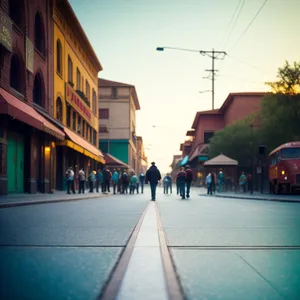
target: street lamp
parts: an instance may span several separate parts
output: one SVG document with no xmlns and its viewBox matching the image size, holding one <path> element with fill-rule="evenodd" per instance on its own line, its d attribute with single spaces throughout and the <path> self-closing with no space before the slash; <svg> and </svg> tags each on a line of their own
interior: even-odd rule
<svg viewBox="0 0 300 300">
<path fill-rule="evenodd" d="M 191 52 L 195 52 L 199 53 L 203 55 L 208 55 L 212 60 L 212 69 L 206 70 L 207 71 L 211 72 L 212 76 L 211 81 L 212 79 L 212 91 L 211 89 L 212 95 L 212 109 L 214 109 L 214 93 L 215 95 L 214 88 L 215 74 L 217 71 L 215 68 L 214 63 L 215 59 L 222 59 L 226 56 L 226 52 L 224 51 L 216 51 L 213 49 L 210 51 L 198 50 L 181 48 L 173 47 L 158 47 L 157 46 L 156 51 L 163 51 L 166 49 L 184 51 Z M 220 58 L 219 55 L 224 55 Z"/>
</svg>

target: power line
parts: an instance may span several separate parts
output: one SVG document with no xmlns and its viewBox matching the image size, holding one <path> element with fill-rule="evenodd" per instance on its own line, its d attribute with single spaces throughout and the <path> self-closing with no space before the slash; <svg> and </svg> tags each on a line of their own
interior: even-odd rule
<svg viewBox="0 0 300 300">
<path fill-rule="evenodd" d="M 231 36 L 233 31 L 236 26 L 238 20 L 240 16 L 245 3 L 245 0 L 242 0 L 238 2 L 241 3 L 241 6 L 238 12 L 237 17 L 236 17 L 233 25 L 227 37 L 227 39 L 224 44 L 222 48 L 225 48 Z"/>
<path fill-rule="evenodd" d="M 265 0 L 255 15 L 246 28 L 240 36 L 235 43 L 230 49 L 228 52 L 231 52 L 232 50 L 242 38 L 248 30 L 263 8 L 268 0 Z"/>
<path fill-rule="evenodd" d="M 228 57 L 237 61 L 250 67 L 256 70 L 260 71 L 269 75 L 273 76 L 275 74 L 271 74 L 271 73 L 264 70 L 257 66 L 251 64 L 242 60 L 227 54 Z"/>
<path fill-rule="evenodd" d="M 222 37 L 225 37 L 227 33 L 227 32 L 229 29 L 232 22 L 234 18 L 238 8 L 242 0 L 239 0 L 236 6 L 229 22 L 227 26 L 225 31 L 224 32 L 224 36 Z"/>
</svg>

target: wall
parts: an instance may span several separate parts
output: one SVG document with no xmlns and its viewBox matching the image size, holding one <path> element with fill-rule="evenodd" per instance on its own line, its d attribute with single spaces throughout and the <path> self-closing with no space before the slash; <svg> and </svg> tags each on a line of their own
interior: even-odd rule
<svg viewBox="0 0 300 300">
<path fill-rule="evenodd" d="M 192 148 L 193 149 L 199 144 L 204 142 L 204 132 L 207 131 L 215 131 L 220 130 L 224 128 L 224 124 L 223 115 L 200 115 L 198 124 L 196 130 L 195 135 L 195 139 Z"/>
<path fill-rule="evenodd" d="M 99 136 L 100 140 L 103 139 L 125 139 L 130 140 L 129 123 L 129 99 L 102 99 L 103 95 L 107 95 L 107 91 L 111 88 L 99 88 L 99 109 L 105 109 L 105 108 L 109 109 L 109 119 L 99 119 L 99 126 L 103 125 L 107 126 L 109 133 L 100 133 Z"/>
<path fill-rule="evenodd" d="M 69 103 L 77 112 L 82 117 L 88 122 L 90 126 L 98 132 L 98 79 L 97 72 L 92 66 L 92 62 L 88 59 L 84 50 L 80 48 L 81 41 L 77 39 L 67 23 L 62 20 L 59 12 L 55 9 L 54 19 L 55 23 L 54 24 L 54 75 L 54 107 L 53 111 L 56 116 L 56 100 L 59 96 L 63 103 L 63 123 L 66 124 L 66 100 L 65 83 L 68 82 L 68 55 L 71 59 L 73 64 L 72 74 L 73 82 L 73 92 L 75 93 L 77 82 L 77 67 L 81 74 L 81 90 L 86 95 L 86 80 L 88 81 L 90 88 L 90 107 L 78 96 L 82 103 L 83 107 L 89 111 L 92 117 L 89 119 L 74 105 L 71 102 Z M 62 74 L 57 73 L 57 47 L 56 47 L 58 38 L 61 42 L 62 46 Z M 93 110 L 93 89 L 96 94 L 95 106 Z"/>
<path fill-rule="evenodd" d="M 244 119 L 245 118 L 249 115 L 260 110 L 260 104 L 262 97 L 260 96 L 235 96 L 231 104 L 224 113 L 224 118 L 225 126 L 229 125 L 238 120 Z"/>
</svg>

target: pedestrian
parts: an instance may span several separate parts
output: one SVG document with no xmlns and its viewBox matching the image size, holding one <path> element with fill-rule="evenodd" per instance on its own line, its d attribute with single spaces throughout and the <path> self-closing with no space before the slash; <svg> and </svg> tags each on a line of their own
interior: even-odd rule
<svg viewBox="0 0 300 300">
<path fill-rule="evenodd" d="M 89 185 L 89 192 L 92 193 L 94 192 L 94 184 L 96 181 L 96 171 L 91 170 L 91 172 L 90 172 L 88 177 Z"/>
<path fill-rule="evenodd" d="M 112 176 L 111 173 L 107 167 L 104 167 L 103 174 L 104 190 L 104 192 L 106 192 L 110 193 L 110 181 Z"/>
<path fill-rule="evenodd" d="M 223 186 L 224 180 L 224 175 L 221 169 L 218 176 L 218 181 L 219 193 L 222 193 Z"/>
<path fill-rule="evenodd" d="M 250 173 L 248 173 L 247 178 L 248 188 L 248 192 L 249 190 L 252 194 L 253 191 L 252 180 L 252 174 Z"/>
<path fill-rule="evenodd" d="M 126 194 L 124 193 L 128 194 L 128 189 L 129 181 L 128 174 L 124 171 L 121 178 L 122 186 L 122 194 Z"/>
<path fill-rule="evenodd" d="M 151 200 L 154 201 L 156 200 L 156 188 L 158 183 L 161 179 L 161 175 L 159 170 L 158 169 L 155 165 L 155 162 L 151 162 L 151 167 L 147 170 L 146 175 L 146 183 L 150 182 L 151 194 Z"/>
<path fill-rule="evenodd" d="M 164 194 L 168 194 L 170 188 L 170 192 L 172 195 L 172 179 L 169 173 L 167 173 L 163 180 L 163 184 Z"/>
<path fill-rule="evenodd" d="M 66 171 L 67 183 L 67 194 L 71 194 L 70 190 L 72 190 L 72 193 L 75 194 L 74 179 L 74 172 L 72 167 L 70 166 L 68 170 Z"/>
<path fill-rule="evenodd" d="M 177 176 L 176 178 L 176 182 L 177 196 L 180 192 L 180 189 L 179 180 Z"/>
<path fill-rule="evenodd" d="M 206 177 L 207 190 L 207 194 L 211 194 L 212 196 L 212 176 L 210 172 Z"/>
<path fill-rule="evenodd" d="M 247 178 L 245 174 L 244 173 L 243 171 L 239 179 L 239 184 L 243 189 L 244 194 L 246 191 L 246 186 Z"/>
<path fill-rule="evenodd" d="M 78 173 L 79 185 L 79 194 L 84 193 L 85 193 L 85 173 L 83 169 L 84 168 L 81 168 Z"/>
<path fill-rule="evenodd" d="M 122 185 L 121 180 L 122 176 L 122 172 L 119 168 L 118 170 L 118 178 L 117 191 L 118 193 L 122 193 Z"/>
<path fill-rule="evenodd" d="M 130 178 L 130 194 L 134 194 L 135 189 L 137 188 L 138 179 L 134 172 L 133 172 L 131 177 Z"/>
<path fill-rule="evenodd" d="M 177 175 L 178 180 L 179 184 L 180 191 L 180 195 L 182 199 L 186 199 L 185 194 L 185 190 L 186 178 L 187 176 L 185 170 L 184 172 L 184 167 L 181 167 L 180 170 Z"/>
<path fill-rule="evenodd" d="M 103 174 L 101 170 L 99 168 L 96 175 L 96 190 L 97 194 L 99 191 L 99 187 L 100 187 L 102 192 L 104 191 L 103 188 Z"/>
<path fill-rule="evenodd" d="M 215 173 L 212 172 L 211 175 L 212 182 L 211 185 L 211 190 L 215 195 L 216 189 L 216 177 Z"/>
<path fill-rule="evenodd" d="M 186 175 L 186 197 L 189 198 L 190 196 L 190 190 L 191 184 L 193 180 L 193 171 L 191 170 L 189 165 L 186 165 L 185 169 Z"/>
<path fill-rule="evenodd" d="M 114 194 L 116 194 L 116 190 L 118 182 L 119 175 L 116 170 L 115 168 L 113 171 L 112 177 L 113 193 Z"/>
<path fill-rule="evenodd" d="M 143 195 L 144 187 L 145 179 L 145 175 L 142 171 L 139 176 L 139 181 L 141 188 L 141 192 Z"/>
</svg>

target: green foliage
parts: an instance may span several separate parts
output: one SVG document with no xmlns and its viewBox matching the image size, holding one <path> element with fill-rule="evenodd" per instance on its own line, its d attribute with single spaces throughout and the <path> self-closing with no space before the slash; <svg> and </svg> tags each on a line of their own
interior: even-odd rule
<svg viewBox="0 0 300 300">
<path fill-rule="evenodd" d="M 263 139 L 269 150 L 271 150 L 280 145 L 287 142 L 292 141 L 300 140 L 300 95 L 293 95 L 283 94 L 277 93 L 279 94 L 270 94 L 266 96 L 262 99 L 261 106 L 261 111 L 262 127 L 261 132 Z"/>
<path fill-rule="evenodd" d="M 287 94 L 291 95 L 295 95 L 300 93 L 300 62 L 294 62 L 293 66 L 292 66 L 286 61 L 284 66 L 283 67 L 278 69 L 278 72 L 277 77 L 280 79 L 276 82 L 271 82 L 265 83 L 268 85 L 272 88 L 272 91 L 278 94 L 279 93 Z"/>
<path fill-rule="evenodd" d="M 217 132 L 210 142 L 209 156 L 212 158 L 222 153 L 225 155 L 237 160 L 241 166 L 250 166 L 252 151 L 255 155 L 257 152 L 257 146 L 261 144 L 265 145 L 269 151 L 284 143 L 297 140 L 300 141 L 300 63 L 296 62 L 291 66 L 287 61 L 284 66 L 278 70 L 278 81 L 273 83 L 268 83 L 272 88 L 274 92 L 266 95 L 262 100 L 260 112 L 249 116 L 245 119 L 237 122 L 233 125 L 227 126 L 221 131 Z M 257 127 L 258 119 L 261 126 Z"/>
<path fill-rule="evenodd" d="M 223 154 L 238 161 L 240 166 L 251 166 L 251 161 L 252 153 L 256 148 L 260 140 L 257 128 L 251 127 L 249 122 L 253 117 L 253 115 L 248 118 L 244 120 L 238 121 L 232 125 L 226 127 L 222 130 L 217 132 L 214 136 L 210 141 L 209 154 L 210 158 L 214 157 L 222 153 Z"/>
</svg>

